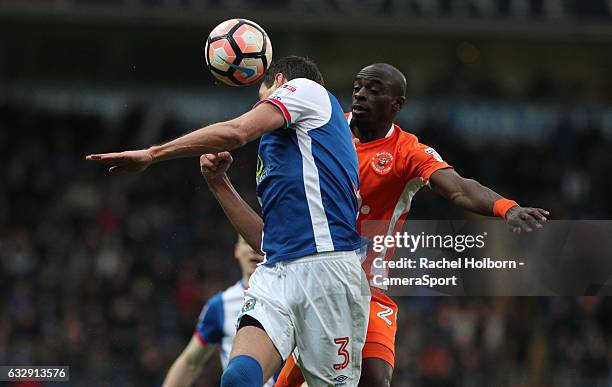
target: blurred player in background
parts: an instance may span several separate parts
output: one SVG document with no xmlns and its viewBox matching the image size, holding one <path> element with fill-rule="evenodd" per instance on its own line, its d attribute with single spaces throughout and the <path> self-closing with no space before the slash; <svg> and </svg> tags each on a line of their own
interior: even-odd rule
<svg viewBox="0 0 612 387">
<path fill-rule="evenodd" d="M 191 386 L 200 374 L 204 366 L 218 347 L 223 370 L 227 366 L 232 343 L 236 332 L 236 321 L 244 301 L 244 292 L 248 286 L 249 279 L 259 263 L 263 260 L 263 256 L 252 249 L 242 237 L 239 236 L 234 248 L 234 255 L 240 266 L 242 276 L 240 281 L 223 291 L 218 293 L 209 300 L 203 308 L 194 334 L 187 346 L 171 367 L 163 383 L 163 387 L 182 387 Z M 275 384 L 271 378 L 264 386 L 269 387 Z"/>
<path fill-rule="evenodd" d="M 228 364 L 222 376 L 222 387 L 262 386 L 297 347 L 306 359 L 301 366 L 310 386 L 325 386 L 341 383 L 348 386 L 356 386 L 361 372 L 361 353 L 365 340 L 370 297 L 357 250 L 361 247 L 361 239 L 356 230 L 356 217 L 358 210 L 358 164 L 351 138 L 351 132 L 337 99 L 322 86 L 323 78 L 316 64 L 307 58 L 287 57 L 274 62 L 266 74 L 260 93 L 261 101 L 250 111 L 235 119 L 205 127 L 162 145 L 140 150 L 87 156 L 87 160 L 109 164 L 110 172 L 127 171 L 141 172 L 155 162 L 234 149 L 260 137 L 257 173 L 257 194 L 262 205 L 263 221 L 250 207 L 224 206 L 224 210 L 236 229 L 251 246 L 265 251 L 265 261 L 251 276 Z M 224 186 L 224 179 L 211 189 L 216 196 L 236 193 Z"/>
<path fill-rule="evenodd" d="M 397 114 L 405 104 L 406 82 L 404 75 L 396 68 L 388 64 L 373 64 L 362 69 L 355 77 L 352 96 L 352 109 L 347 117 L 354 135 L 359 164 L 362 202 L 358 220 L 358 232 L 371 241 L 375 235 L 390 235 L 402 230 L 413 198 L 419 189 L 427 185 L 459 207 L 478 214 L 503 217 L 514 232 L 527 231 L 541 227 L 549 212 L 541 209 L 520 207 L 516 202 L 502 198 L 499 194 L 473 180 L 461 177 L 434 149 L 419 142 L 417 137 L 404 131 L 394 123 Z M 372 279 L 376 275 L 387 276 L 386 270 L 373 267 L 372 262 L 377 257 L 391 258 L 394 250 L 390 249 L 381 253 L 369 252 L 363 264 L 370 283 L 372 295 L 368 330 L 363 355 L 361 386 L 390 386 L 395 358 L 395 344 L 397 305 L 385 292 L 386 287 L 377 285 Z M 276 387 L 298 387 L 304 381 L 294 357 L 290 357 L 278 378 Z"/>
</svg>

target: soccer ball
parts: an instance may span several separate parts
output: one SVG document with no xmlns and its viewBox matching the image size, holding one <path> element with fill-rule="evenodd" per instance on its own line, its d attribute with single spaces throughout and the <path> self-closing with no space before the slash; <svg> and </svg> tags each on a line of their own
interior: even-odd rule
<svg viewBox="0 0 612 387">
<path fill-rule="evenodd" d="M 245 86 L 253 83 L 262 77 L 272 59 L 272 46 L 269 38 L 264 30 L 254 22 L 244 19 L 231 19 L 221 23 L 213 29 L 207 39 L 204 53 L 206 65 L 214 76 L 219 80 L 230 86 Z"/>
</svg>

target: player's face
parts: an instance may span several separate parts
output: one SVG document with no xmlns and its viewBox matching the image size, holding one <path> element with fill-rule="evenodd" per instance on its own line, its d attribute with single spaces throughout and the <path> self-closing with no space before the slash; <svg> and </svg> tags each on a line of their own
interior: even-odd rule
<svg viewBox="0 0 612 387">
<path fill-rule="evenodd" d="M 353 118 L 365 124 L 370 123 L 375 123 L 381 120 L 387 121 L 393 119 L 395 112 L 392 105 L 395 101 L 395 96 L 390 92 L 389 87 L 384 80 L 376 76 L 357 76 L 355 79 L 353 87 L 352 100 L 352 114 Z M 363 130 L 368 130 L 367 126 L 359 128 Z"/>
<path fill-rule="evenodd" d="M 250 275 L 255 271 L 257 264 L 263 261 L 263 256 L 259 254 L 252 249 L 244 239 L 240 238 L 239 239 L 235 246 L 235 256 L 239 263 L 243 274 Z"/>
</svg>

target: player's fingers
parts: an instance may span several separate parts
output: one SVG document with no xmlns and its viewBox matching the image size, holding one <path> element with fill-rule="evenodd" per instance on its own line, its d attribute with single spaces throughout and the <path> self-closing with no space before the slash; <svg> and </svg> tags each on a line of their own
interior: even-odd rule
<svg viewBox="0 0 612 387">
<path fill-rule="evenodd" d="M 541 228 L 543 227 L 539 222 L 537 218 L 531 213 L 530 209 L 527 210 L 522 212 L 521 215 L 521 219 L 522 219 L 533 228 Z"/>
<path fill-rule="evenodd" d="M 211 159 L 209 154 L 204 154 L 200 156 L 200 163 L 203 164 L 212 164 L 214 160 L 214 158 Z"/>
<path fill-rule="evenodd" d="M 531 232 L 532 230 L 532 228 L 527 224 L 525 220 L 522 219 L 520 215 L 515 219 L 515 220 L 513 223 L 514 226 L 520 227 L 520 229 L 525 231 L 527 232 Z"/>
<path fill-rule="evenodd" d="M 211 166 L 212 164 L 205 155 L 201 155 L 200 158 L 200 166 L 203 171 Z"/>
<path fill-rule="evenodd" d="M 215 170 L 221 161 L 217 155 L 213 154 L 208 154 L 206 155 L 208 168 Z"/>
<path fill-rule="evenodd" d="M 217 167 L 218 166 L 214 163 L 208 160 L 205 160 L 200 164 L 202 172 L 216 171 Z"/>
<path fill-rule="evenodd" d="M 124 153 L 120 152 L 121 153 L 113 153 L 101 154 L 100 156 L 100 160 L 122 160 L 126 159 L 126 155 Z"/>
<path fill-rule="evenodd" d="M 549 219 L 547 218 L 550 214 L 550 212 L 546 210 L 539 208 L 534 208 L 534 209 L 538 214 L 540 216 L 541 220 L 545 221 Z"/>
<path fill-rule="evenodd" d="M 217 155 L 221 160 L 226 161 L 231 164 L 234 160 L 231 153 L 230 153 L 226 151 L 224 152 L 222 152 Z"/>
<path fill-rule="evenodd" d="M 134 162 L 134 160 L 130 160 L 126 155 L 118 153 L 112 153 L 114 154 L 109 154 L 101 155 L 99 159 L 96 161 L 98 161 L 104 164 L 109 165 L 115 166 L 116 165 L 126 165 Z"/>
<path fill-rule="evenodd" d="M 114 157 L 112 157 L 112 154 L 92 154 L 94 155 L 90 155 L 86 156 L 86 160 L 93 161 L 98 161 L 107 164 L 113 163 L 114 161 Z"/>
<path fill-rule="evenodd" d="M 200 158 L 200 164 L 201 166 L 205 166 L 207 168 L 211 168 L 215 163 L 216 158 L 217 160 L 217 156 L 211 153 L 207 153 L 201 157 Z"/>
<path fill-rule="evenodd" d="M 535 219 L 537 220 L 540 225 L 543 225 L 541 224 L 547 221 L 546 215 L 545 217 L 537 208 L 536 208 L 530 208 L 529 210 L 529 214 Z"/>
</svg>

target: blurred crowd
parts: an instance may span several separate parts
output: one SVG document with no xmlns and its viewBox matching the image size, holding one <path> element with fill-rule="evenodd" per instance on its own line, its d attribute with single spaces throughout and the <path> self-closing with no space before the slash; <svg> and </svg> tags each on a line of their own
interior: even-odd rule
<svg viewBox="0 0 612 387">
<path fill-rule="evenodd" d="M 240 278 L 232 256 L 235 233 L 203 183 L 196 160 L 173 161 L 154 166 L 141 175 L 108 176 L 104 167 L 83 162 L 87 153 L 138 147 L 174 137 L 186 130 L 184 123 L 168 113 L 153 138 L 147 128 L 148 107 L 135 106 L 117 123 L 111 123 L 100 116 L 80 113 L 57 113 L 13 105 L 0 106 L 0 296 L 0 365 L 70 365 L 71 386 L 158 386 L 172 362 L 189 340 L 204 300 Z M 399 298 L 397 363 L 394 387 L 480 386 L 537 387 L 612 386 L 612 301 L 606 298 Z M 410 128 L 426 143 L 432 145 L 464 176 L 472 177 L 523 203 L 550 209 L 555 219 L 607 219 L 612 215 L 612 166 L 609 142 L 593 124 L 579 127 L 560 121 L 556 135 L 543 144 L 468 145 L 450 135 L 444 124 L 432 116 L 422 128 Z M 421 219 L 457 219 L 467 215 L 424 189 L 415 199 L 411 217 Z M 236 153 L 231 175 L 237 187 L 254 206 L 255 143 Z M 216 358 L 199 379 L 197 386 L 218 386 L 220 371 Z"/>
</svg>

